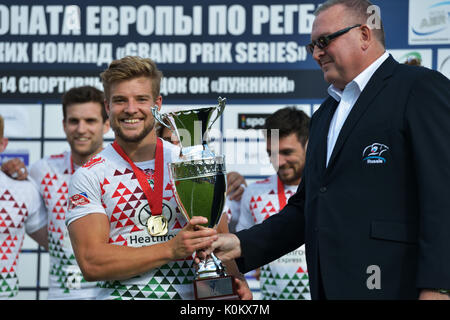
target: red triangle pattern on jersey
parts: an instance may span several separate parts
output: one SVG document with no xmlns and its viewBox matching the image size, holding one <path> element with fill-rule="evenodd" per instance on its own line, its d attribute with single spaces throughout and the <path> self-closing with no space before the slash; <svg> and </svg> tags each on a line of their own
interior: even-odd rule
<svg viewBox="0 0 450 320">
<path fill-rule="evenodd" d="M 9 190 L 5 190 L 0 196 L 0 266 L 3 266 L 0 270 L 0 279 L 10 279 L 14 280 L 17 276 L 16 272 L 20 249 L 22 248 L 24 223 L 28 215 L 28 210 L 26 205 L 16 200 Z M 3 284 L 0 283 L 3 289 L 5 289 L 4 284 L 8 290 L 9 290 L 8 286 L 10 285 L 9 280 L 2 280 Z"/>
<path fill-rule="evenodd" d="M 51 211 L 55 216 L 54 218 L 57 220 L 65 220 L 65 217 L 67 209 L 68 186 L 66 181 L 63 181 L 62 185 L 59 187 L 54 195 L 59 197 Z M 55 176 L 56 178 L 56 173 Z M 50 191 L 49 194 L 50 196 Z"/>
<path fill-rule="evenodd" d="M 126 227 L 131 227 L 130 233 L 136 231 L 137 227 L 131 219 L 135 214 L 135 209 L 142 203 L 138 197 L 139 193 L 143 194 L 142 190 L 138 188 L 133 192 L 126 187 L 123 183 L 119 183 L 116 189 L 113 193 L 112 198 L 118 198 L 117 202 L 114 208 L 113 208 L 110 220 L 111 225 L 111 229 L 114 229 Z M 114 241 L 114 243 L 121 242 L 127 240 L 119 240 L 115 239 L 111 239 L 110 241 Z"/>
<path fill-rule="evenodd" d="M 263 201 L 262 200 L 261 196 L 259 196 L 255 199 L 254 195 L 253 197 L 252 195 L 250 202 L 250 208 L 249 208 L 252 215 L 253 219 L 255 223 L 258 221 L 256 216 L 255 212 L 258 208 L 258 204 Z"/>
<path fill-rule="evenodd" d="M 165 193 L 170 192 L 170 194 L 168 196 L 164 196 L 163 199 L 167 201 L 170 201 L 171 198 L 174 197 L 174 187 L 172 183 L 170 182 L 169 182 L 164 189 Z"/>
<path fill-rule="evenodd" d="M 265 206 L 261 212 L 264 216 L 264 220 L 268 218 L 272 215 L 278 212 L 278 211 L 272 203 L 270 200 Z"/>
<path fill-rule="evenodd" d="M 305 270 L 301 267 L 299 267 L 296 272 L 297 273 L 307 273 L 307 270 Z"/>
<path fill-rule="evenodd" d="M 102 184 L 100 185 L 101 191 L 101 192 L 102 197 L 105 193 L 105 191 L 104 186 L 110 184 L 108 180 L 105 178 L 104 179 L 104 180 Z"/>
<path fill-rule="evenodd" d="M 105 177 L 103 183 L 100 184 L 102 198 L 101 202 L 104 209 L 108 208 L 107 207 L 103 200 L 103 196 L 105 193 L 105 191 L 104 186 L 110 184 L 108 180 Z"/>
<path fill-rule="evenodd" d="M 10 260 L 14 257 L 11 256 L 15 250 L 11 250 L 11 248 L 15 248 L 17 244 L 18 245 L 21 246 L 21 240 L 20 243 L 16 234 L 13 238 L 10 233 L 9 235 L 9 229 L 7 233 L 8 237 L 0 244 L 0 261 L 3 260 Z M 15 260 L 14 262 L 14 266 L 16 264 Z M 15 258 L 17 259 L 18 257 L 17 255 Z"/>
<path fill-rule="evenodd" d="M 175 222 L 172 228 L 173 229 L 182 229 L 183 227 L 180 223 L 178 219 L 176 218 L 175 217 Z"/>
<path fill-rule="evenodd" d="M 68 187 L 66 182 L 64 181 L 60 188 L 58 189 L 57 193 L 64 194 L 68 194 Z"/>
<path fill-rule="evenodd" d="M 56 234 L 58 235 L 56 237 L 61 240 L 63 240 L 64 237 L 63 232 L 60 227 L 56 228 L 56 227 L 52 220 L 50 220 L 48 227 L 48 229 L 49 233 Z"/>
<path fill-rule="evenodd" d="M 0 210 L 0 234 L 5 233 L 10 234 L 9 228 L 21 228 L 24 222 L 28 215 L 28 210 L 25 203 L 19 204 L 7 189 L 0 197 L 0 205 L 3 200 L 5 204 Z M 10 204 L 6 203 L 8 202 L 13 202 Z M 11 205 L 13 210 L 10 209 Z M 10 208 L 7 211 L 6 208 Z"/>
<path fill-rule="evenodd" d="M 109 243 L 111 243 L 119 245 L 127 245 L 127 240 L 120 235 L 114 238 L 110 238 L 109 240 Z"/>
<path fill-rule="evenodd" d="M 9 191 L 7 189 L 0 197 L 0 201 L 13 201 L 11 200 L 12 198 L 12 197 Z"/>
<path fill-rule="evenodd" d="M 134 223 L 133 219 L 136 213 L 136 209 L 141 206 L 143 202 L 147 202 L 146 196 L 140 187 L 138 186 L 133 190 L 130 189 L 121 182 L 119 182 L 116 188 L 108 191 L 107 185 L 112 186 L 106 178 L 101 187 L 102 196 L 106 194 L 112 194 L 110 198 L 116 201 L 114 206 L 112 209 L 110 219 L 110 224 L 111 230 L 116 230 L 120 228 L 126 228 L 126 230 L 120 231 L 121 234 L 142 231 L 142 229 Z M 164 194 L 163 199 L 169 202 L 173 196 L 174 197 L 173 185 L 171 183 L 167 183 L 164 189 Z M 123 236 L 120 235 L 110 236 L 109 242 L 120 245 L 127 245 L 127 239 Z M 175 218 L 172 229 L 182 229 L 187 223 L 186 221 Z M 119 177 L 125 174 L 129 174 L 133 173 L 131 170 L 127 169 L 123 172 L 116 169 L 113 176 Z M 107 211 L 111 210 L 104 205 Z M 178 208 L 175 210 L 179 212 Z"/>
<path fill-rule="evenodd" d="M 172 229 L 183 228 L 188 224 L 188 221 L 186 219 L 182 219 L 180 223 L 180 221 L 177 217 L 176 219 Z M 182 216 L 182 214 L 177 205 L 175 208 L 175 211 L 177 216 L 181 214 Z"/>
<path fill-rule="evenodd" d="M 40 184 L 43 186 L 43 197 L 45 201 L 46 206 L 50 205 L 49 204 L 49 199 L 52 199 L 51 193 L 49 187 L 54 185 L 53 183 L 54 179 L 56 181 L 58 178 L 56 174 L 53 175 L 53 176 L 49 173 L 47 173 L 42 180 Z"/>
<path fill-rule="evenodd" d="M 128 168 L 127 168 L 123 171 L 125 172 L 122 172 L 116 169 L 113 175 L 114 176 L 119 176 L 123 175 L 132 174 L 132 176 L 128 178 L 131 179 L 136 179 L 136 177 L 133 171 Z"/>
</svg>

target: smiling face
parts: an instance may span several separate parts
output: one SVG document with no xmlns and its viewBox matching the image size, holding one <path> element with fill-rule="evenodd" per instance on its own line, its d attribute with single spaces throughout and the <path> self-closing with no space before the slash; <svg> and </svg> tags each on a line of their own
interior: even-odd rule
<svg viewBox="0 0 450 320">
<path fill-rule="evenodd" d="M 63 127 L 74 159 L 79 165 L 86 161 L 93 155 L 101 151 L 103 147 L 103 136 L 109 129 L 109 121 L 104 122 L 102 116 L 102 110 L 103 106 L 97 102 L 88 102 L 84 103 L 75 103 L 66 107 L 66 116 L 63 122 Z"/>
<path fill-rule="evenodd" d="M 267 151 L 271 161 L 281 181 L 287 185 L 299 185 L 305 164 L 305 156 L 306 152 L 305 148 L 298 139 L 296 133 L 291 133 L 290 135 L 280 138 L 279 141 L 278 150 L 273 150 L 270 138 L 267 141 Z"/>
<path fill-rule="evenodd" d="M 154 135 L 155 120 L 151 112 L 151 108 L 156 105 L 160 108 L 162 101 L 162 96 L 153 97 L 152 92 L 152 79 L 145 77 L 132 78 L 133 79 L 116 82 L 111 85 L 109 101 L 105 101 L 107 111 L 109 115 L 111 126 L 115 133 L 117 142 L 132 143 L 138 143 L 150 136 L 151 131 Z"/>
<path fill-rule="evenodd" d="M 343 89 L 347 83 L 351 82 L 363 69 L 361 43 L 360 28 L 354 28 L 346 33 L 332 40 L 326 48 L 321 49 L 316 46 L 314 49 L 313 57 L 319 65 L 323 72 L 325 81 L 332 84 L 338 88 Z M 329 35 L 337 31 L 359 23 L 342 5 L 336 5 L 320 13 L 314 21 L 311 36 L 311 40 L 316 40 L 321 36 Z"/>
</svg>

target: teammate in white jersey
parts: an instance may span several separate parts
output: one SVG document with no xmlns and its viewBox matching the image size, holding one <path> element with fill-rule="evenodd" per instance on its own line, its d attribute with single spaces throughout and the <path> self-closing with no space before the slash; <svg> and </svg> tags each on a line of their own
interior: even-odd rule
<svg viewBox="0 0 450 320">
<path fill-rule="evenodd" d="M 285 205 L 289 197 L 295 193 L 300 182 L 305 162 L 305 151 L 308 138 L 309 118 L 304 112 L 294 108 L 289 107 L 279 110 L 267 118 L 264 127 L 267 131 L 266 139 L 267 151 L 277 173 L 265 179 L 249 185 L 244 192 L 240 204 L 240 210 L 235 210 L 232 215 L 238 215 L 236 231 L 249 228 L 255 224 L 259 224 L 272 215 L 278 213 Z M 310 299 L 309 287 L 306 262 L 304 250 L 304 246 L 303 246 L 278 259 L 260 268 L 259 276 L 261 293 L 261 299 L 267 300 L 290 299 Z M 279 128 L 279 138 L 278 151 L 273 148 L 277 144 L 272 144 L 271 136 L 268 131 Z"/>
<path fill-rule="evenodd" d="M 40 194 L 44 200 L 48 218 L 48 235 L 50 262 L 48 299 L 95 299 L 99 289 L 97 282 L 88 282 L 84 279 L 75 259 L 65 222 L 68 201 L 68 185 L 75 170 L 103 149 L 103 136 L 109 129 L 109 123 L 104 106 L 104 94 L 99 90 L 90 86 L 69 89 L 62 97 L 63 115 L 63 127 L 71 150 L 61 154 L 45 157 L 32 165 L 30 171 L 30 175 L 38 185 Z"/>
<path fill-rule="evenodd" d="M 13 180 L 0 170 L 0 299 L 12 298 L 18 294 L 19 288 L 17 270 L 19 256 L 22 246 L 25 232 L 42 246 L 47 248 L 47 234 L 46 227 L 47 221 L 46 214 L 36 187 L 33 182 L 27 180 L 21 181 Z M 4 151 L 8 143 L 8 139 L 3 136 L 4 126 L 4 119 L 0 115 L 0 154 Z"/>
<path fill-rule="evenodd" d="M 69 209 L 66 220 L 77 260 L 86 279 L 93 280 L 103 280 L 103 289 L 99 298 L 106 299 L 190 299 L 194 298 L 192 282 L 194 274 L 192 255 L 195 251 L 209 246 L 217 237 L 217 230 L 199 227 L 208 221 L 203 217 L 193 217 L 188 223 L 177 210 L 171 185 L 167 178 L 167 163 L 173 159 L 174 146 L 156 137 L 155 121 L 151 113 L 153 105 L 161 109 L 162 98 L 158 90 L 162 74 L 152 60 L 136 57 L 126 57 L 112 62 L 107 70 L 101 74 L 106 97 L 105 102 L 111 125 L 115 133 L 115 142 L 77 171 L 71 181 L 69 188 Z M 241 298 L 250 298 L 251 294 L 244 281 L 236 280 Z M 168 229 L 155 230 L 159 226 L 151 222 L 164 220 L 168 221 Z M 240 276 L 234 263 L 228 269 L 231 273 Z"/>
</svg>

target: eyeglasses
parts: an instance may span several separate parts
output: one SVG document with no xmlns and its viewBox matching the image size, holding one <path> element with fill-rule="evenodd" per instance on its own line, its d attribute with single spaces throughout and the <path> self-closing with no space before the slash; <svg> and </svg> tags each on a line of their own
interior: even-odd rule
<svg viewBox="0 0 450 320">
<path fill-rule="evenodd" d="M 310 54 L 313 54 L 315 46 L 317 46 L 321 49 L 323 49 L 327 47 L 332 40 L 346 33 L 352 29 L 356 27 L 360 27 L 362 25 L 360 24 L 356 24 L 356 25 L 348 27 L 326 36 L 322 36 L 317 39 L 306 46 L 307 49 Z"/>
</svg>

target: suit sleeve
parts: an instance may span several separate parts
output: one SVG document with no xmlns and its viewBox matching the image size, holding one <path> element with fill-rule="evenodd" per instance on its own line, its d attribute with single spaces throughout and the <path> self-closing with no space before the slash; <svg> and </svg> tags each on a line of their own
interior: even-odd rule
<svg viewBox="0 0 450 320">
<path fill-rule="evenodd" d="M 255 225 L 251 228 L 236 233 L 241 243 L 241 258 L 236 260 L 240 271 L 244 273 L 266 264 L 296 249 L 304 243 L 305 234 L 304 205 L 305 194 L 303 178 L 296 193 L 290 198 L 287 205 L 277 214 L 273 215 L 260 224 Z"/>
<path fill-rule="evenodd" d="M 441 74 L 435 71 L 431 71 L 424 74 L 420 80 L 416 82 L 411 91 L 410 97 L 406 110 L 406 122 L 412 148 L 413 159 L 418 188 L 418 198 L 420 205 L 419 254 L 417 288 L 450 289 L 450 251 L 449 247 L 450 241 L 450 81 Z"/>
</svg>

